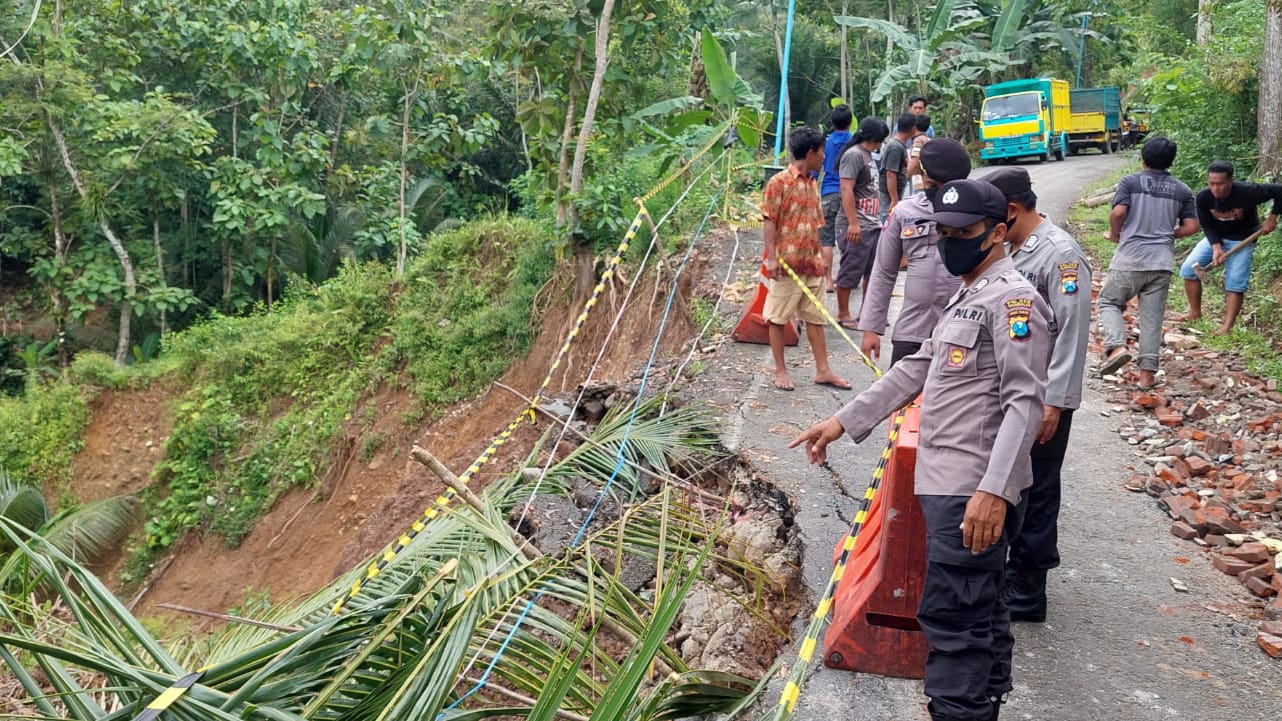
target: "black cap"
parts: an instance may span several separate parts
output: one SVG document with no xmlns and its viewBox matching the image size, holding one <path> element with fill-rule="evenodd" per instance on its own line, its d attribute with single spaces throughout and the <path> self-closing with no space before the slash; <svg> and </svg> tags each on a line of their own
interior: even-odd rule
<svg viewBox="0 0 1282 721">
<path fill-rule="evenodd" d="M 984 179 L 999 189 L 1007 199 L 1032 191 L 1031 179 L 1026 169 L 1012 166 L 1000 168 L 986 175 Z"/>
<path fill-rule="evenodd" d="M 971 162 L 969 154 L 961 143 L 950 138 L 934 138 L 922 147 L 919 156 L 919 161 L 924 171 L 931 179 L 940 184 L 968 177 L 971 170 Z"/>
<path fill-rule="evenodd" d="M 968 180 L 964 179 L 949 182 L 940 187 L 933 200 L 933 213 L 930 218 L 938 225 L 956 228 L 966 227 L 988 218 L 1005 222 L 1007 215 L 1007 204 L 1005 196 L 993 185 L 985 180 Z"/>
</svg>

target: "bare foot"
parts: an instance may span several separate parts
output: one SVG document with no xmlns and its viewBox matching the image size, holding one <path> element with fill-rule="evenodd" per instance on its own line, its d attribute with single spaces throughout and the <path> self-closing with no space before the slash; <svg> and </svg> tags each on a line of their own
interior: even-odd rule
<svg viewBox="0 0 1282 721">
<path fill-rule="evenodd" d="M 1158 383 L 1155 371 L 1141 370 L 1139 374 L 1138 384 L 1141 389 L 1151 389 L 1157 387 Z"/>
<path fill-rule="evenodd" d="M 850 390 L 852 387 L 849 381 L 831 372 L 816 374 L 814 378 L 815 384 L 829 386 L 842 390 Z"/>
<path fill-rule="evenodd" d="M 775 372 L 774 385 L 775 388 L 782 391 L 791 391 L 795 390 L 795 386 L 789 374 L 786 370 L 780 370 Z"/>
<path fill-rule="evenodd" d="M 1189 313 L 1177 313 L 1172 316 L 1172 321 L 1179 323 L 1190 323 L 1195 322 L 1201 319 L 1201 314 L 1196 315 Z"/>
<path fill-rule="evenodd" d="M 1211 335 L 1216 336 L 1222 336 L 1227 335 L 1231 333 L 1232 329 L 1231 327 L 1226 327 L 1222 326 L 1211 333 Z"/>
</svg>

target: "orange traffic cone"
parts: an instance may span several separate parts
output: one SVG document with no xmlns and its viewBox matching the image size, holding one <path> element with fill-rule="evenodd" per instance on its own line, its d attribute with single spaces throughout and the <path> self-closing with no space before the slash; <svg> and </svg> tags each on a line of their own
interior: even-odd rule
<svg viewBox="0 0 1282 721">
<path fill-rule="evenodd" d="M 744 314 L 732 332 L 732 338 L 738 342 L 761 344 L 769 345 L 769 335 L 768 324 L 763 315 L 764 305 L 770 281 L 783 283 L 794 282 L 789 278 L 782 278 L 777 281 L 769 279 L 763 256 L 759 277 L 759 283 Z M 796 346 L 800 340 L 795 323 L 790 320 L 784 327 L 785 346 Z"/>
<path fill-rule="evenodd" d="M 824 639 L 825 666 L 905 678 L 923 678 L 928 645 L 915 619 L 924 578 L 926 552 L 925 521 L 913 489 L 921 410 L 914 405 L 907 412 L 878 493 L 873 500 L 833 600 L 832 621 Z"/>
</svg>

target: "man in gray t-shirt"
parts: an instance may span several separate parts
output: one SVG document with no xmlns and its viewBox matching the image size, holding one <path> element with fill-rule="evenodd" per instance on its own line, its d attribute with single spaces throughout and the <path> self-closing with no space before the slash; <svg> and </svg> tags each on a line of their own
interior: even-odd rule
<svg viewBox="0 0 1282 721">
<path fill-rule="evenodd" d="M 888 214 L 900 200 L 904 198 L 908 183 L 907 169 L 908 153 L 906 144 L 915 131 L 916 117 L 910 114 L 904 114 L 897 119 L 896 132 L 882 145 L 880 167 L 880 217 L 883 228 Z"/>
<path fill-rule="evenodd" d="M 1155 387 L 1166 302 L 1174 258 L 1174 240 L 1194 234 L 1198 229 L 1194 197 L 1188 186 L 1171 176 L 1168 169 L 1176 156 L 1177 144 L 1163 137 L 1149 138 L 1142 150 L 1143 170 L 1120 180 L 1113 201 L 1108 239 L 1118 244 L 1098 301 L 1101 333 L 1104 341 L 1104 360 L 1101 365 L 1102 374 L 1115 373 L 1133 358 L 1127 349 L 1123 311 L 1132 298 L 1139 297 L 1140 311 L 1139 386 L 1144 389 Z"/>
<path fill-rule="evenodd" d="M 837 214 L 836 231 L 837 244 L 841 254 L 835 281 L 838 309 L 837 322 L 847 329 L 855 329 L 856 324 L 850 310 L 850 297 L 853 290 L 863 285 L 865 292 L 872 265 L 881 228 L 878 173 L 872 154 L 880 149 L 889 132 L 888 126 L 878 118 L 869 117 L 862 120 L 857 131 L 843 152 L 838 164 L 842 210 Z"/>
</svg>

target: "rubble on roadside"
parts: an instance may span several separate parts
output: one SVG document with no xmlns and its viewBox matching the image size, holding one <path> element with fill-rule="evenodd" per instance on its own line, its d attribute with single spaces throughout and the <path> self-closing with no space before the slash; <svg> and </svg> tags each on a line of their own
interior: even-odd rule
<svg viewBox="0 0 1282 721">
<path fill-rule="evenodd" d="M 1148 493 L 1171 519 L 1170 533 L 1203 549 L 1213 567 L 1237 579 L 1253 597 L 1261 623 L 1256 640 L 1259 647 L 1273 658 L 1282 658 L 1282 472 L 1282 397 L 1276 382 L 1251 375 L 1238 355 L 1204 348 L 1195 334 L 1181 331 L 1166 333 L 1162 359 L 1163 383 L 1152 389 L 1139 389 L 1135 382 L 1136 369 L 1132 366 L 1105 386 L 1112 408 L 1102 415 L 1127 419 L 1117 431 L 1143 460 L 1123 485 L 1128 491 Z"/>
</svg>

